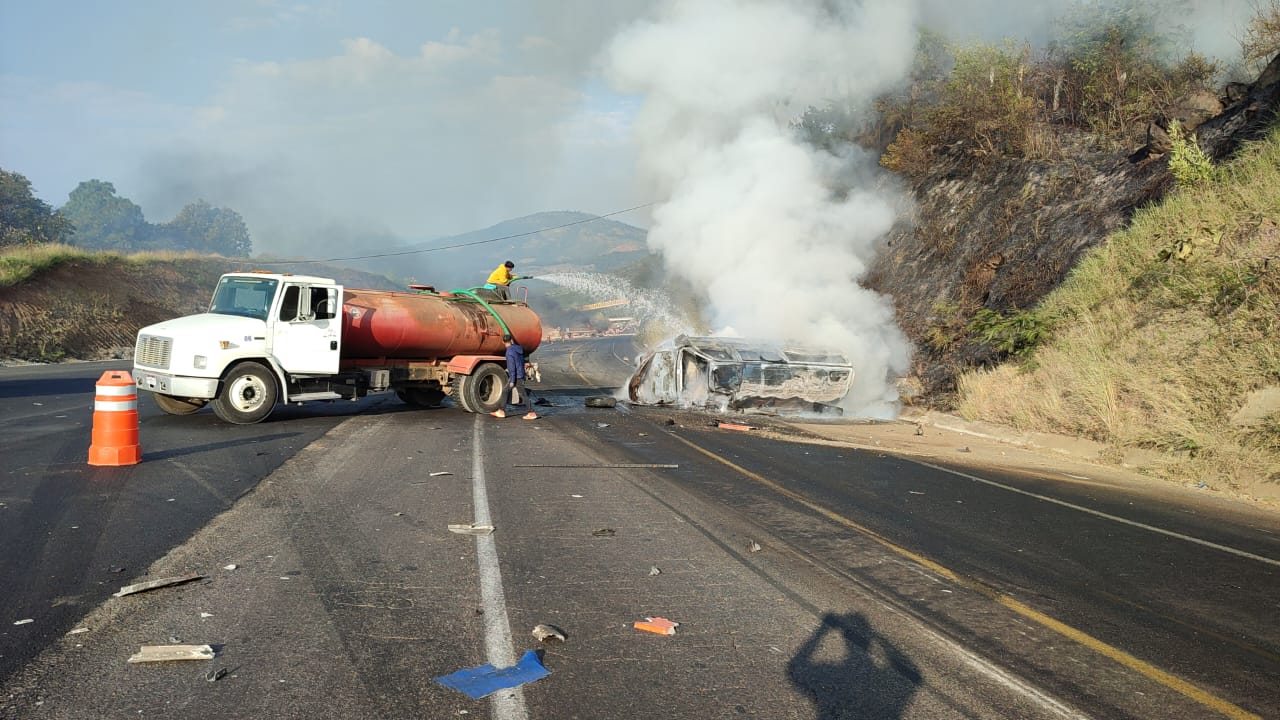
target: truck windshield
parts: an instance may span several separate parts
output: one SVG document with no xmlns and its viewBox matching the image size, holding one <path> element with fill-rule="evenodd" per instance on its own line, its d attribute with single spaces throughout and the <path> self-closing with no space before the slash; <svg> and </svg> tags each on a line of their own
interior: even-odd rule
<svg viewBox="0 0 1280 720">
<path fill-rule="evenodd" d="M 222 277 L 209 309 L 210 313 L 234 315 L 257 318 L 263 320 L 267 318 L 278 284 L 277 279 L 244 277 Z"/>
</svg>

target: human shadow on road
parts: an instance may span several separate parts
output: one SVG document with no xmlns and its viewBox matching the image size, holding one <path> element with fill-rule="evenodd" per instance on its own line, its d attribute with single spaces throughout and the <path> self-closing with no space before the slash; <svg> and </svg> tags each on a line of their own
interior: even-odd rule
<svg viewBox="0 0 1280 720">
<path fill-rule="evenodd" d="M 792 683 L 814 701 L 817 711 L 816 720 L 898 720 L 922 681 L 918 667 L 890 642 L 876 633 L 860 613 L 839 614 L 827 613 L 821 623 L 788 664 L 788 674 Z"/>
</svg>

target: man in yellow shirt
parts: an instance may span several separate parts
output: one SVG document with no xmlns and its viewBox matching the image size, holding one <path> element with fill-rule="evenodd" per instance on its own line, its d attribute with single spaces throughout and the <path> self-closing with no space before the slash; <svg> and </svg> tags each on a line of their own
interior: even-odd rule
<svg viewBox="0 0 1280 720">
<path fill-rule="evenodd" d="M 502 301 L 509 301 L 509 286 L 512 281 L 522 278 L 512 272 L 515 265 L 513 261 L 508 260 L 504 264 L 497 267 L 490 275 L 485 286 L 486 289 L 494 290 Z"/>
</svg>

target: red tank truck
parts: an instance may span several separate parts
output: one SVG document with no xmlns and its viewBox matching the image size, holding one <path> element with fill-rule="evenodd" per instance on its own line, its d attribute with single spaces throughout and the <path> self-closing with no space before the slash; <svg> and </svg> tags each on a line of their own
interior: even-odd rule
<svg viewBox="0 0 1280 720">
<path fill-rule="evenodd" d="M 505 364 L 502 336 L 508 331 L 531 355 L 542 341 L 541 319 L 523 302 L 499 302 L 468 291 L 438 292 L 421 285 L 415 293 L 344 288 L 328 278 L 254 271 L 222 275 L 207 312 L 158 323 L 139 330 L 132 373 L 138 388 L 152 392 L 157 405 L 166 413 L 180 415 L 194 413 L 208 404 L 223 421 L 246 425 L 264 420 L 277 404 L 319 400 L 357 399 L 373 392 L 394 391 L 405 403 L 435 407 L 448 395 L 467 412 L 489 412 L 501 407 Z"/>
</svg>

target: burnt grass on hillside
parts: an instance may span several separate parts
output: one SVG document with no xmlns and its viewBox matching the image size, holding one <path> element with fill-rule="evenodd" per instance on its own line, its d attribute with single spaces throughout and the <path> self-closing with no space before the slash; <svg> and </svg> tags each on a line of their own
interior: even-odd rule
<svg viewBox="0 0 1280 720">
<path fill-rule="evenodd" d="M 1083 253 L 1126 225 L 1135 209 L 1159 200 L 1171 185 L 1166 163 L 1158 160 L 1133 164 L 1124 155 L 1096 150 L 1087 136 L 1058 139 L 1075 146 L 1059 161 L 1037 161 L 974 155 L 961 143 L 939 151 L 929 171 L 913 180 L 917 208 L 914 225 L 902 225 L 893 231 L 866 282 L 869 287 L 893 297 L 900 325 L 917 347 L 912 377 L 932 404 L 945 406 L 954 392 L 957 375 L 963 370 L 1002 359 L 995 349 L 973 339 L 967 327 L 978 311 L 986 309 L 1004 313 L 1031 308 L 1066 277 Z"/>
<path fill-rule="evenodd" d="M 954 402 L 957 378 L 963 370 L 995 364 L 1007 356 L 975 336 L 969 325 L 982 309 L 1007 314 L 1030 310 L 1063 280 L 1086 252 L 1126 225 L 1137 209 L 1160 200 L 1174 186 L 1166 157 L 1146 146 L 1131 154 L 1105 150 L 1086 133 L 1065 128 L 1054 135 L 1059 148 L 1054 160 L 1031 160 L 982 154 L 960 142 L 934 151 L 930 166 L 910 178 L 917 208 L 913 221 L 895 228 L 865 282 L 869 287 L 894 298 L 899 324 L 918 348 L 909 382 L 916 401 L 947 409 Z M 1280 59 L 1278 55 L 1251 85 L 1235 83 L 1224 88 L 1221 114 L 1206 119 L 1195 131 L 1198 143 L 1213 159 L 1222 160 L 1275 126 L 1280 108 Z"/>
</svg>

